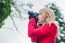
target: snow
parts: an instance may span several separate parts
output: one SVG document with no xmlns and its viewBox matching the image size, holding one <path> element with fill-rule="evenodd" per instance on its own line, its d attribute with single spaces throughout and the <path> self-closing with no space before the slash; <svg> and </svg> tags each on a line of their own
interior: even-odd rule
<svg viewBox="0 0 65 43">
<path fill-rule="evenodd" d="M 31 43 L 31 39 L 29 38 L 27 34 L 28 33 L 27 29 L 28 31 L 27 27 L 28 29 L 27 23 L 28 25 L 28 19 L 26 19 L 26 20 L 22 22 L 22 20 L 20 20 L 16 17 L 14 17 L 14 21 L 16 25 L 16 28 L 17 26 L 18 30 L 16 30 L 13 24 L 13 22 L 11 18 L 12 17 L 8 17 L 5 21 L 5 25 L 0 29 L 0 42 L 3 43 Z"/>
<path fill-rule="evenodd" d="M 16 30 L 16 28 L 14 26 L 13 22 L 10 16 L 4 21 L 5 22 L 5 25 L 2 27 L 2 29 L 0 29 L 0 43 L 31 43 L 31 39 L 28 37 L 28 22 L 30 21 L 28 20 L 28 15 L 27 12 L 25 12 L 25 10 L 27 11 L 32 10 L 32 11 L 39 12 L 39 9 L 44 8 L 44 6 L 46 3 L 49 3 L 49 2 L 52 3 L 52 2 L 55 2 L 59 6 L 61 10 L 62 9 L 62 14 L 63 14 L 63 16 L 65 16 L 65 6 L 64 3 L 65 3 L 65 0 L 40 0 L 40 1 L 39 0 L 33 0 L 31 1 L 31 0 L 14 0 L 16 2 L 16 6 L 19 12 L 16 11 L 16 9 L 14 7 L 12 7 L 12 11 L 13 13 L 12 12 L 13 19 L 17 28 L 19 28 Z M 26 6 L 26 4 L 30 3 L 34 5 L 32 8 L 32 9 L 27 6 Z M 25 3 L 22 10 L 22 5 L 21 5 L 23 1 L 23 3 Z M 22 19 L 19 15 L 21 14 L 21 16 L 23 17 Z M 24 20 L 23 18 L 27 18 L 27 19 Z M 61 36 L 63 36 L 63 34 Z M 24 10 L 24 9 L 26 9 Z M 15 15 L 15 14 L 17 14 Z M 16 15 L 18 15 L 16 16 Z M 14 14 L 14 15 L 13 15 Z M 64 19 L 65 19 L 65 18 Z"/>
<path fill-rule="evenodd" d="M 18 36 L 16 33 L 17 32 L 12 29 L 6 29 L 8 28 L 4 29 L 1 29 L 0 32 L 0 43 L 20 43 Z M 14 39 L 15 39 L 15 40 L 14 41 Z"/>
</svg>

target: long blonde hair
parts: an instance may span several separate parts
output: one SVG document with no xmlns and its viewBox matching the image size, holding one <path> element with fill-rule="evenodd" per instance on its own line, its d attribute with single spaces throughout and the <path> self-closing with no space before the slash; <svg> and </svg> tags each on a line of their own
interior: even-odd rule
<svg viewBox="0 0 65 43">
<path fill-rule="evenodd" d="M 38 12 L 43 12 L 42 16 L 46 18 L 44 19 L 49 19 L 49 21 L 55 21 L 55 16 L 53 12 L 50 8 L 44 8 L 42 9 Z M 45 17 L 48 16 L 50 18 Z M 48 22 L 48 20 L 45 21 Z"/>
<path fill-rule="evenodd" d="M 60 37 L 60 31 L 58 27 L 59 27 L 57 22 L 55 20 L 55 15 L 52 9 L 48 8 L 44 8 L 42 9 L 41 9 L 38 11 L 43 13 L 44 14 L 40 14 L 44 17 L 45 17 L 46 21 L 47 22 L 50 24 L 52 21 L 57 27 L 57 38 Z M 47 15 L 49 18 L 46 17 Z"/>
</svg>

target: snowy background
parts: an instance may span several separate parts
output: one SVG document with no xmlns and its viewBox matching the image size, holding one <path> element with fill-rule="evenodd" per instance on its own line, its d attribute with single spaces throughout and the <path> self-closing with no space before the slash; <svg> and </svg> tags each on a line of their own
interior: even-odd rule
<svg viewBox="0 0 65 43">
<path fill-rule="evenodd" d="M 28 23 L 29 19 L 28 21 L 28 16 L 27 12 L 30 10 L 37 12 L 40 10 L 38 9 L 44 8 L 44 6 L 45 4 L 51 2 L 49 3 L 55 2 L 58 7 L 59 5 L 59 9 L 60 8 L 64 18 L 65 16 L 65 0 L 14 0 L 15 3 L 14 6 L 11 7 L 12 11 L 11 15 L 4 21 L 5 23 L 5 24 L 2 28 L 1 30 L 0 28 L 0 43 L 31 43 L 31 41 L 27 34 L 28 34 Z M 31 8 L 32 6 L 32 10 Z M 65 21 L 65 18 L 64 19 Z"/>
</svg>

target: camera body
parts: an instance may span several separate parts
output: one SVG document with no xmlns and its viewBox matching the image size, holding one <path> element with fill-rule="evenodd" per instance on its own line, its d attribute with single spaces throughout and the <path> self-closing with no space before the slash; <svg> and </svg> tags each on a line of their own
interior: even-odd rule
<svg viewBox="0 0 65 43">
<path fill-rule="evenodd" d="M 38 23 L 41 27 L 42 25 L 43 24 L 38 22 L 38 17 L 39 13 L 31 11 L 28 12 L 29 18 L 30 19 L 31 18 L 35 18 L 37 24 Z"/>
<path fill-rule="evenodd" d="M 31 18 L 35 18 L 37 21 L 39 13 L 31 11 L 28 12 L 29 18 L 30 19 Z"/>
<path fill-rule="evenodd" d="M 36 17 L 40 14 L 39 13 L 31 11 L 30 12 L 29 10 L 28 15 L 32 17 L 32 16 Z"/>
</svg>

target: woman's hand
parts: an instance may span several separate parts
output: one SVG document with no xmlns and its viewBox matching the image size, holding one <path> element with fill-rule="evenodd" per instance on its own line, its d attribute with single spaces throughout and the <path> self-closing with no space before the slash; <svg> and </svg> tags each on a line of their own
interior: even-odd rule
<svg viewBox="0 0 65 43">
<path fill-rule="evenodd" d="M 39 14 L 35 12 L 31 11 L 28 12 L 29 18 L 29 19 L 32 18 L 36 18 Z"/>
</svg>

